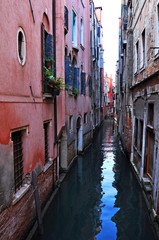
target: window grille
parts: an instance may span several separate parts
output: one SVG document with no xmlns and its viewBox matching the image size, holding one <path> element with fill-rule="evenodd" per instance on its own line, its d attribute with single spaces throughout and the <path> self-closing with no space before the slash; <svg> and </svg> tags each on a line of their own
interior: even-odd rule
<svg viewBox="0 0 159 240">
<path fill-rule="evenodd" d="M 23 180 L 23 156 L 22 139 L 22 131 L 12 132 L 13 149 L 14 157 L 14 184 L 15 192 L 22 186 Z"/>
</svg>

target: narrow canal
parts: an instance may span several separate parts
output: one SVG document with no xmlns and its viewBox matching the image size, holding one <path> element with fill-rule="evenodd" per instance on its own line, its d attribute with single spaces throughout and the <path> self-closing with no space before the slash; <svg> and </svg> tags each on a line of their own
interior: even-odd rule
<svg viewBox="0 0 159 240">
<path fill-rule="evenodd" d="M 149 219 L 147 210 L 142 196 L 141 191 L 130 165 L 123 151 L 119 140 L 114 133 L 114 123 L 110 120 L 106 120 L 94 139 L 92 146 L 87 150 L 83 156 L 79 156 L 61 186 L 57 194 L 49 208 L 43 220 L 45 236 L 44 237 L 45 240 L 112 240 L 116 239 L 121 240 L 152 240 L 156 239 Z M 39 240 L 38 236 L 33 238 Z"/>
</svg>

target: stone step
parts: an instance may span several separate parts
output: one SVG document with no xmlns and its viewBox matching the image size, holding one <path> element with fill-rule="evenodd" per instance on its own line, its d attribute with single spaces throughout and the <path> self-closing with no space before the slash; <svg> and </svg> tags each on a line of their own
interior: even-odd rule
<svg viewBox="0 0 159 240">
<path fill-rule="evenodd" d="M 150 180 L 150 179 L 145 177 L 141 180 L 143 180 L 144 185 L 149 185 L 151 181 Z"/>
</svg>

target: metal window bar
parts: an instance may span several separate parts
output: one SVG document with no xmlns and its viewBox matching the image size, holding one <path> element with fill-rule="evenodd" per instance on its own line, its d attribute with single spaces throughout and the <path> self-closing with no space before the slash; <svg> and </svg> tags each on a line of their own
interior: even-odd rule
<svg viewBox="0 0 159 240">
<path fill-rule="evenodd" d="M 19 131 L 12 133 L 13 148 L 14 158 L 14 184 L 15 192 L 22 186 L 23 182 L 23 156 L 22 139 L 22 132 L 20 131 Z"/>
<path fill-rule="evenodd" d="M 44 133 L 45 147 L 45 163 L 49 162 L 48 161 L 48 124 L 50 123 L 44 123 Z"/>
</svg>

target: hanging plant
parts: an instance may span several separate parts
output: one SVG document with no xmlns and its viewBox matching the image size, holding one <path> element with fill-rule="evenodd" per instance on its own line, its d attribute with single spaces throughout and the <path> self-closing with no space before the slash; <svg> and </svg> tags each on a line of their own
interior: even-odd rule
<svg viewBox="0 0 159 240">
<path fill-rule="evenodd" d="M 76 99 L 78 97 L 79 93 L 77 88 L 73 87 L 72 93 Z"/>
<path fill-rule="evenodd" d="M 45 73 L 45 77 L 47 81 L 47 84 L 53 89 L 57 91 L 62 91 L 64 89 L 65 85 L 63 82 L 63 79 L 61 78 L 56 78 L 58 77 L 55 78 L 52 71 L 48 68 L 45 66 L 44 67 Z"/>
</svg>

